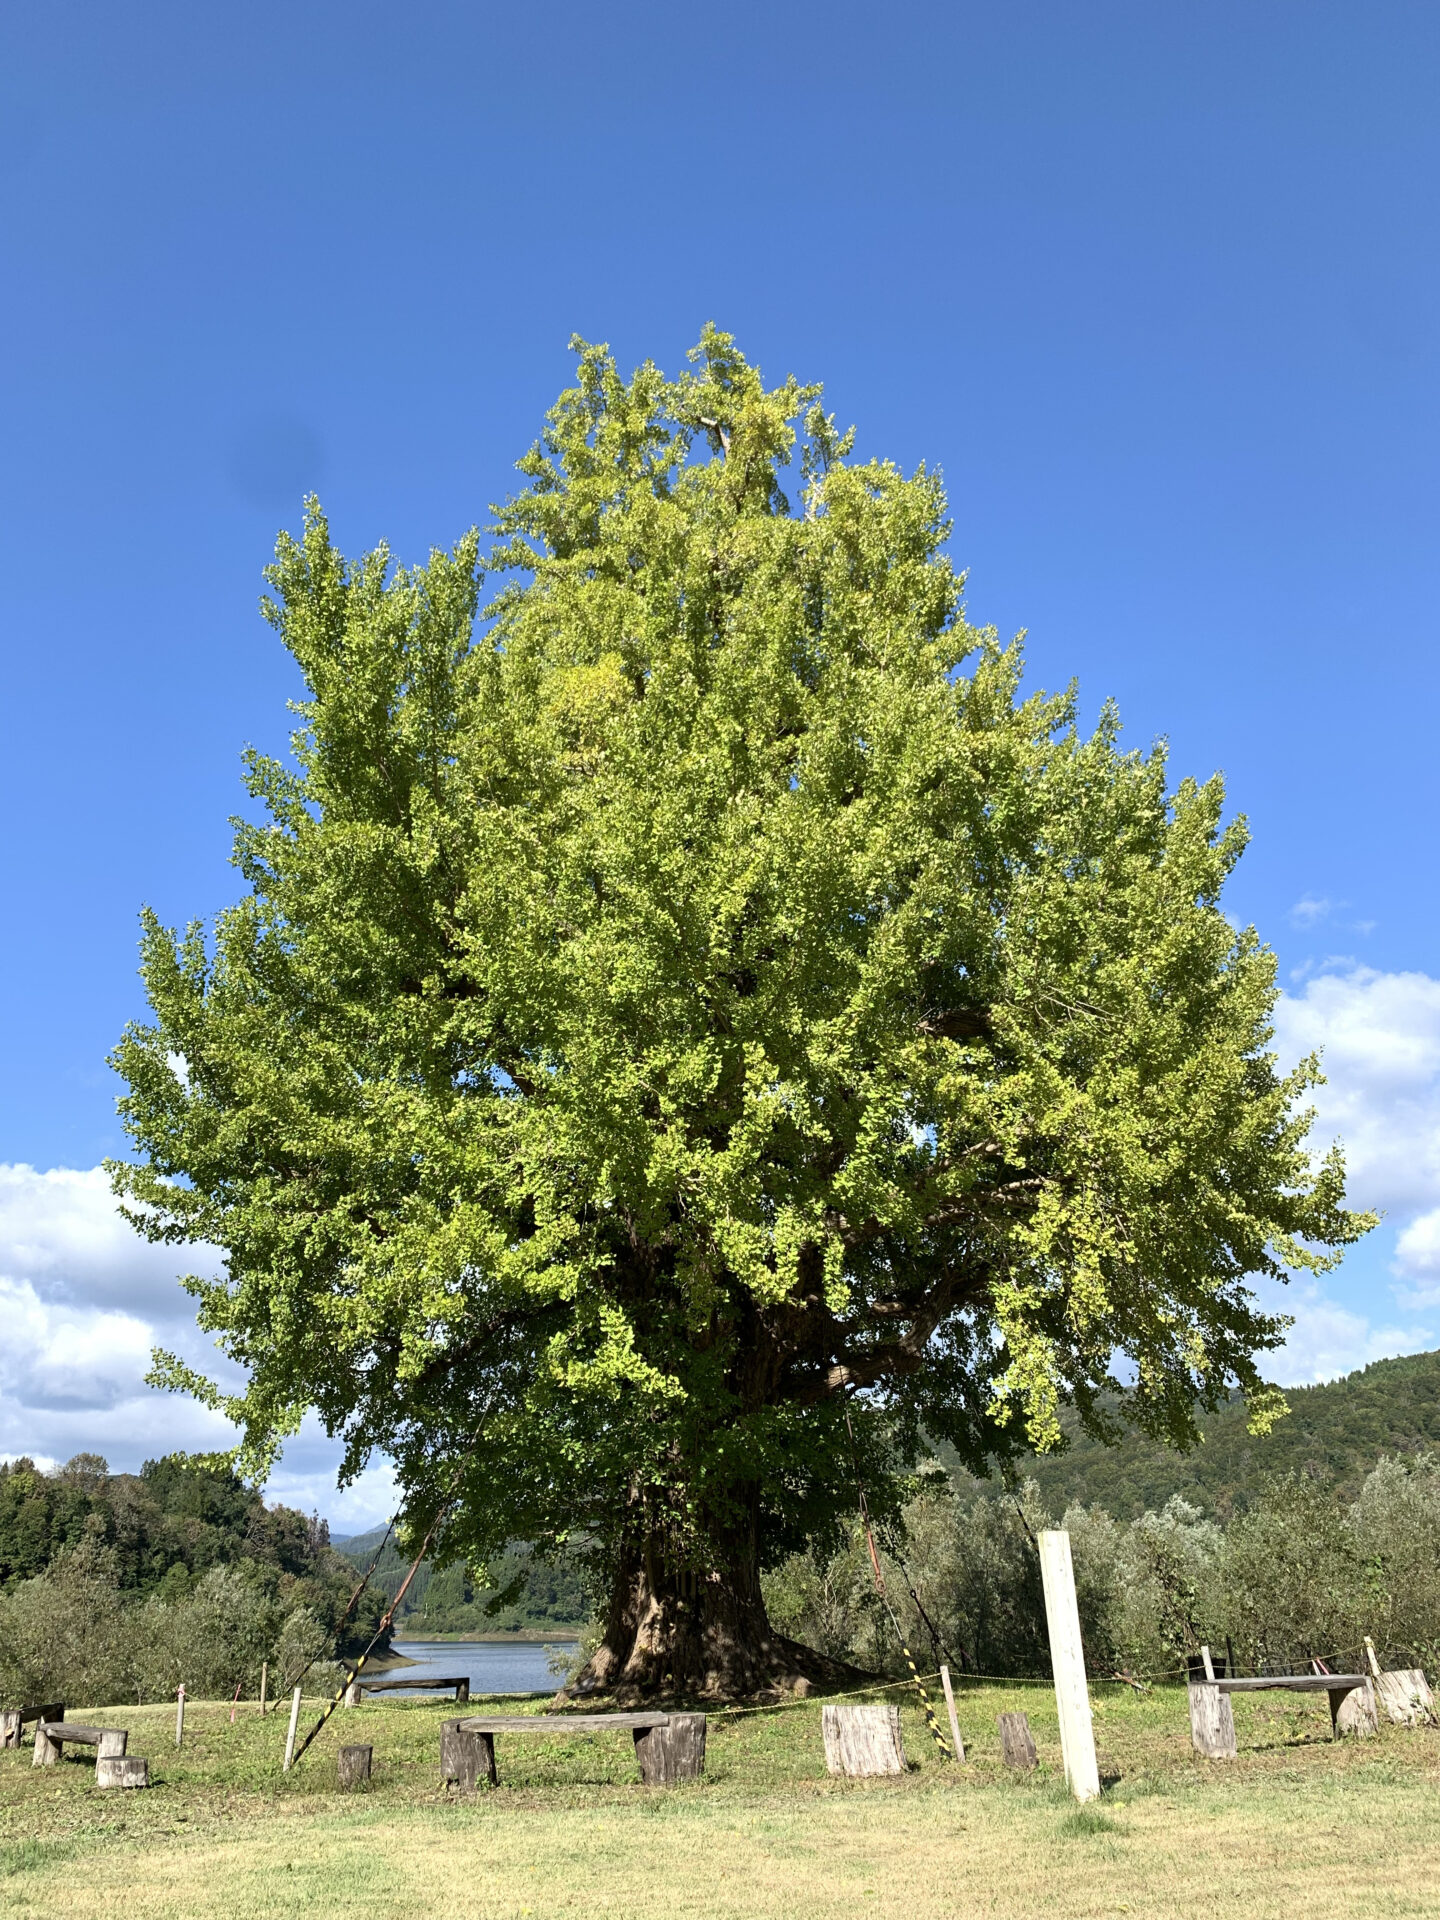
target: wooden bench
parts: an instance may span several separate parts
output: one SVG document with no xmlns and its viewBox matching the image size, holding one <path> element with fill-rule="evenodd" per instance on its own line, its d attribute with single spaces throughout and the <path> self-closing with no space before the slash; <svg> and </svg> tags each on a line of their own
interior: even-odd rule
<svg viewBox="0 0 1440 1920">
<path fill-rule="evenodd" d="M 96 1759 L 125 1757 L 128 1739 L 128 1729 L 94 1727 L 57 1719 L 37 1721 L 33 1764 L 37 1766 L 54 1765 L 60 1759 L 62 1747 L 65 1743 L 92 1746 L 97 1749 Z"/>
<path fill-rule="evenodd" d="M 348 1706 L 359 1706 L 363 1694 L 397 1690 L 445 1691 L 453 1689 L 455 1703 L 462 1704 L 469 1702 L 469 1676 L 437 1678 L 406 1678 L 377 1681 L 353 1681 L 347 1689 L 344 1704 Z"/>
<path fill-rule="evenodd" d="M 1364 1735 L 1378 1730 L 1370 1680 L 1363 1675 L 1313 1673 L 1306 1675 L 1267 1675 L 1247 1677 L 1190 1678 L 1189 1686 L 1192 1741 L 1197 1752 L 1208 1758 L 1235 1758 L 1237 1746 L 1229 1695 L 1274 1690 L 1328 1694 L 1334 1738 L 1349 1733 Z"/>
<path fill-rule="evenodd" d="M 442 1780 L 472 1791 L 483 1774 L 491 1786 L 498 1784 L 494 1742 L 498 1734 L 535 1736 L 631 1731 L 643 1783 L 658 1787 L 703 1774 L 707 1719 L 704 1714 L 652 1712 L 471 1716 L 447 1721 L 442 1724 L 441 1757 Z"/>
<path fill-rule="evenodd" d="M 24 1724 L 33 1721 L 58 1721 L 64 1719 L 65 1707 L 63 1701 L 44 1705 L 0 1710 L 0 1749 L 18 1749 L 22 1743 L 22 1731 Z"/>
</svg>

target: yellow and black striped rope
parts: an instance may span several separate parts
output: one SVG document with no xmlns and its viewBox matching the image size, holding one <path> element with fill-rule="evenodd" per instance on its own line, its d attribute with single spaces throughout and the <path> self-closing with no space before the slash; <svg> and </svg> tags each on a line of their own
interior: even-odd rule
<svg viewBox="0 0 1440 1920">
<path fill-rule="evenodd" d="M 940 1752 L 947 1758 L 955 1758 L 950 1742 L 944 1737 L 931 1704 L 930 1698 L 921 1678 L 910 1650 L 902 1638 L 901 1647 L 915 1687 L 919 1695 L 929 1730 Z"/>
</svg>

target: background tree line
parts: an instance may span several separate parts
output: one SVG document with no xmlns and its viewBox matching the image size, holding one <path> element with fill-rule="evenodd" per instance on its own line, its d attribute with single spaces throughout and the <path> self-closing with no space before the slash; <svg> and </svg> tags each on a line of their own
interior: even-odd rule
<svg viewBox="0 0 1440 1920">
<path fill-rule="evenodd" d="M 361 1595 L 348 1621 L 341 1620 L 358 1576 L 330 1544 L 326 1522 L 283 1507 L 270 1507 L 235 1475 L 174 1456 L 146 1463 L 139 1475 L 110 1474 L 102 1457 L 82 1453 L 55 1474 L 42 1473 L 29 1458 L 0 1466 L 0 1696 L 8 1703 L 60 1698 L 97 1705 L 165 1698 L 182 1682 L 194 1696 L 228 1697 L 237 1685 L 253 1696 L 265 1660 L 277 1692 L 313 1660 L 356 1652 L 370 1641 L 385 1608 L 385 1595 L 374 1588 Z"/>
<path fill-rule="evenodd" d="M 1175 1493 L 1223 1519 L 1248 1508 L 1274 1476 L 1294 1472 L 1330 1480 L 1351 1500 L 1382 1453 L 1440 1452 L 1440 1351 L 1377 1361 L 1340 1379 L 1285 1391 L 1288 1413 L 1267 1435 L 1248 1431 L 1244 1401 L 1238 1393 L 1214 1411 L 1197 1414 L 1203 1444 L 1182 1453 L 1132 1429 L 1113 1445 L 1085 1432 L 1069 1408 L 1059 1415 L 1067 1443 L 1062 1451 L 1030 1458 L 1023 1467 L 1053 1512 L 1073 1504 L 1098 1504 L 1125 1521 L 1162 1506 Z M 996 1491 L 997 1481 L 975 1481 L 963 1474 L 955 1454 L 936 1441 L 934 1451 L 968 1489 Z"/>
<path fill-rule="evenodd" d="M 1089 1672 L 1155 1677 L 1182 1672 L 1204 1643 L 1245 1670 L 1304 1671 L 1312 1657 L 1353 1667 L 1368 1633 L 1390 1665 L 1435 1668 L 1440 1651 L 1440 1455 L 1382 1456 L 1350 1499 L 1323 1470 L 1271 1477 L 1225 1525 L 1179 1494 L 1126 1522 L 1097 1505 L 1048 1506 L 1036 1480 L 999 1499 L 958 1488 L 937 1465 L 920 1479 L 898 1527 L 888 1534 L 888 1596 L 912 1649 L 964 1671 L 1000 1675 L 1049 1674 L 1049 1655 L 1035 1534 L 1058 1522 L 1070 1532 Z M 903 1671 L 896 1635 L 876 1592 L 865 1543 L 857 1524 L 832 1552 L 808 1548 L 767 1576 L 766 1605 L 776 1626 L 820 1650 L 881 1671 Z"/>
<path fill-rule="evenodd" d="M 396 1629 L 401 1635 L 452 1634 L 466 1635 L 582 1629 L 597 1604 L 587 1569 L 578 1553 L 542 1555 L 524 1543 L 514 1543 L 488 1563 L 482 1574 L 458 1561 L 442 1568 L 422 1559 L 397 1613 Z M 388 1598 L 396 1595 L 413 1562 L 392 1540 L 386 1545 L 373 1573 L 373 1583 Z M 338 1540 L 335 1547 L 361 1571 L 368 1567 L 385 1534 L 379 1527 L 366 1534 Z"/>
</svg>

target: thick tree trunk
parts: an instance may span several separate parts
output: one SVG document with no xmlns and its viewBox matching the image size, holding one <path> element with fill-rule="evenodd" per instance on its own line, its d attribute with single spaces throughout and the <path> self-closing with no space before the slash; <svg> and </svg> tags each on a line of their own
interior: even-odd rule
<svg viewBox="0 0 1440 1920">
<path fill-rule="evenodd" d="M 602 1644 L 556 1700 L 567 1704 L 602 1698 L 621 1706 L 668 1697 L 685 1700 L 759 1698 L 863 1682 L 866 1676 L 845 1663 L 832 1660 L 777 1633 L 768 1621 L 760 1585 L 754 1526 L 723 1532 L 714 1542 L 707 1567 L 677 1566 L 667 1556 L 665 1535 L 658 1528 L 629 1530 L 622 1541 Z"/>
</svg>

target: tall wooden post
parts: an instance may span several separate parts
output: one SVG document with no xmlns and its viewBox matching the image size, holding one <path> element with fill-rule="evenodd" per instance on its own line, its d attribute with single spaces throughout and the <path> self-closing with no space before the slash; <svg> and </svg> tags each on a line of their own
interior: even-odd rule
<svg viewBox="0 0 1440 1920">
<path fill-rule="evenodd" d="M 185 1706 L 185 1690 L 182 1682 L 177 1691 L 177 1707 L 175 1737 L 175 1745 L 178 1750 L 181 1746 L 183 1741 Z"/>
<path fill-rule="evenodd" d="M 259 1697 L 259 1713 L 262 1718 L 266 1714 L 266 1709 L 268 1678 L 268 1661 L 262 1663 Z"/>
<path fill-rule="evenodd" d="M 301 1705 L 302 1689 L 298 1683 L 294 1689 L 283 1766 L 283 1771 L 288 1772 L 292 1765 Z"/>
<path fill-rule="evenodd" d="M 1100 1789 L 1069 1536 L 1064 1530 L 1046 1530 L 1039 1535 L 1040 1557 L 1065 1774 L 1070 1789 L 1081 1803 L 1099 1797 Z"/>
</svg>

